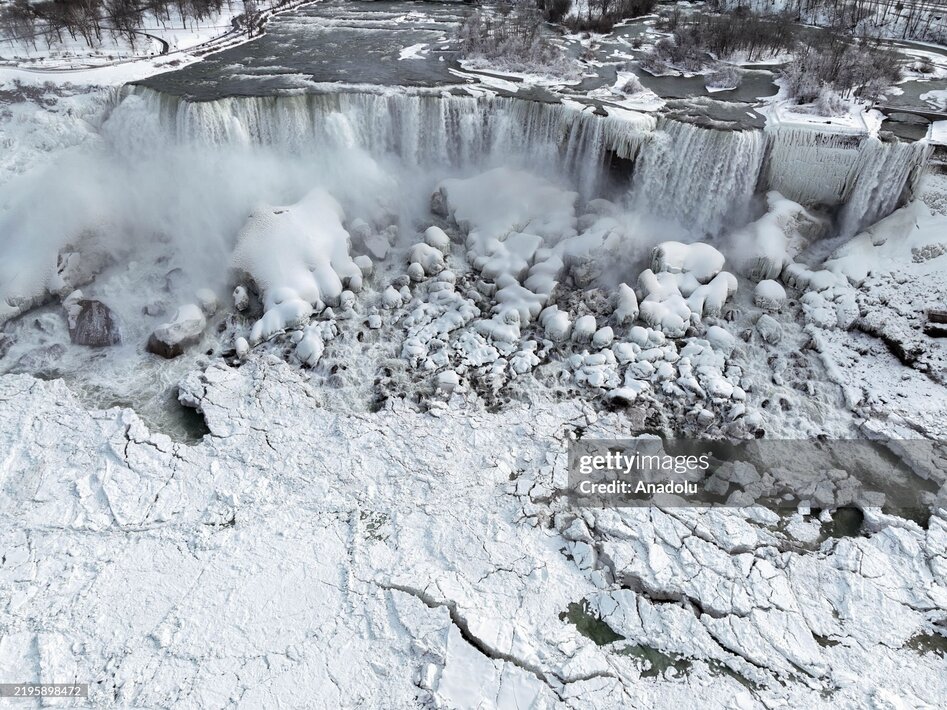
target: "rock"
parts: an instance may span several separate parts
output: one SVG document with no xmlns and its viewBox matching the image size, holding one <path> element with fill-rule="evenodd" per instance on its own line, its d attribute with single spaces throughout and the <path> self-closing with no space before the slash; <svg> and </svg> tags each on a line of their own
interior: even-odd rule
<svg viewBox="0 0 947 710">
<path fill-rule="evenodd" d="M 572 341 L 579 343 L 589 343 L 591 340 L 596 330 L 596 322 L 594 316 L 590 315 L 585 315 L 578 318 L 575 322 L 572 331 Z"/>
<path fill-rule="evenodd" d="M 771 315 L 764 314 L 756 321 L 756 329 L 767 343 L 776 344 L 782 339 L 782 329 L 779 323 Z"/>
<path fill-rule="evenodd" d="M 235 308 L 239 311 L 243 311 L 247 309 L 249 305 L 249 295 L 246 288 L 243 286 L 237 286 L 233 292 L 233 297 Z"/>
<path fill-rule="evenodd" d="M 181 355 L 187 347 L 197 342 L 200 338 L 206 325 L 206 320 L 200 308 L 194 304 L 187 304 L 179 308 L 173 320 L 158 327 L 151 335 L 147 344 L 147 351 L 168 359 Z"/>
<path fill-rule="evenodd" d="M 403 302 L 401 294 L 392 286 L 388 286 L 382 294 L 382 303 L 385 308 L 390 309 L 396 308 L 401 306 Z"/>
<path fill-rule="evenodd" d="M 614 316 L 617 323 L 621 325 L 633 322 L 638 318 L 639 312 L 639 306 L 637 298 L 633 289 L 624 283 L 619 284 L 616 296 L 616 307 L 614 312 Z"/>
<path fill-rule="evenodd" d="M 115 345 L 121 343 L 121 335 L 117 319 L 111 310 L 99 300 L 81 299 L 70 305 L 69 310 L 75 312 L 74 320 L 70 315 L 70 338 L 74 344 L 92 347 L 101 347 Z"/>
<path fill-rule="evenodd" d="M 382 324 L 382 318 L 377 314 L 368 315 L 367 324 L 370 329 L 377 329 L 381 328 Z"/>
<path fill-rule="evenodd" d="M 165 274 L 165 284 L 164 288 L 167 293 L 172 293 L 180 289 L 183 285 L 185 278 L 184 271 L 180 268 L 173 268 Z"/>
<path fill-rule="evenodd" d="M 736 339 L 732 334 L 720 326 L 715 325 L 709 327 L 705 335 L 706 340 L 710 343 L 713 348 L 729 356 L 736 344 Z"/>
<path fill-rule="evenodd" d="M 761 309 L 772 312 L 778 312 L 785 303 L 787 298 L 785 290 L 781 284 L 773 280 L 763 280 L 758 283 L 754 291 L 754 304 Z"/>
<path fill-rule="evenodd" d="M 437 388 L 443 391 L 449 393 L 459 386 L 460 380 L 458 373 L 452 370 L 447 370 L 438 374 L 437 378 Z"/>
<path fill-rule="evenodd" d="M 554 342 L 562 342 L 568 338 L 571 330 L 571 325 L 568 313 L 560 310 L 554 304 L 546 308 L 540 313 L 539 320 L 544 329 L 544 333 L 547 338 Z"/>
<path fill-rule="evenodd" d="M 408 259 L 409 263 L 418 263 L 423 269 L 424 274 L 429 275 L 434 275 L 445 269 L 445 265 L 443 253 L 437 248 L 426 243 L 418 243 L 411 248 L 408 255 Z"/>
<path fill-rule="evenodd" d="M 414 282 L 421 282 L 425 277 L 425 270 L 418 262 L 412 262 L 407 269 L 407 273 L 410 279 Z"/>
<path fill-rule="evenodd" d="M 592 344 L 594 348 L 601 349 L 610 346 L 614 339 L 614 334 L 613 329 L 609 326 L 605 326 L 595 332 L 592 338 Z"/>
<path fill-rule="evenodd" d="M 246 357 L 249 352 L 249 344 L 247 340 L 242 337 L 238 337 L 235 341 L 235 350 L 237 357 L 242 358 Z"/>
<path fill-rule="evenodd" d="M 448 253 L 450 249 L 450 240 L 448 236 L 443 230 L 436 226 L 431 226 L 424 232 L 424 240 L 426 244 L 439 250 L 444 253 Z"/>
<path fill-rule="evenodd" d="M 3 358 L 11 348 L 15 341 L 11 335 L 3 333 L 0 333 L 0 358 Z"/>
<path fill-rule="evenodd" d="M 377 260 L 383 260 L 387 255 L 390 248 L 390 244 L 387 238 L 382 234 L 374 234 L 365 239 L 365 249 L 371 257 Z"/>
<path fill-rule="evenodd" d="M 324 341 L 321 334 L 319 324 L 309 325 L 303 332 L 302 335 L 296 346 L 295 353 L 303 365 L 310 367 L 315 367 L 321 358 L 325 348 Z"/>
<path fill-rule="evenodd" d="M 362 273 L 363 278 L 368 278 L 373 273 L 374 265 L 371 258 L 366 255 L 359 255 L 354 258 L 353 261 Z"/>
</svg>

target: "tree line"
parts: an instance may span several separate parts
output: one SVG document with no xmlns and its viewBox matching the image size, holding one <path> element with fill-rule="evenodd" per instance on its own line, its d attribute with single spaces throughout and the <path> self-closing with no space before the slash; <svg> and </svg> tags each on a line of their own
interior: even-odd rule
<svg viewBox="0 0 947 710">
<path fill-rule="evenodd" d="M 0 36 L 22 42 L 36 50 L 41 46 L 50 49 L 68 40 L 83 41 L 90 49 L 100 46 L 105 38 L 126 39 L 133 49 L 141 37 L 146 18 L 153 17 L 160 22 L 169 23 L 178 17 L 184 24 L 204 21 L 220 13 L 225 5 L 231 9 L 234 0 L 12 0 L 0 6 Z M 258 16 L 254 0 L 242 0 L 241 5 L 244 16 L 244 25 L 251 31 Z"/>
</svg>

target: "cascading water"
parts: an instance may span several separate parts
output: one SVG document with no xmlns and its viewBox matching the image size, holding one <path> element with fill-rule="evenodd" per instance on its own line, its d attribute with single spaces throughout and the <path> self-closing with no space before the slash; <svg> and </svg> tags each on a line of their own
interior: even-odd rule
<svg viewBox="0 0 947 710">
<path fill-rule="evenodd" d="M 636 208 L 672 218 L 705 234 L 717 234 L 730 219 L 744 216 L 755 191 L 765 152 L 765 140 L 760 131 L 729 131 L 706 129 L 680 122 L 665 120 L 660 123 L 660 132 L 641 153 L 632 181 L 632 201 Z"/>
<path fill-rule="evenodd" d="M 753 196 L 759 190 L 775 190 L 805 205 L 844 206 L 842 224 L 849 233 L 884 216 L 897 207 L 907 188 L 914 184 L 929 153 L 923 144 L 888 143 L 858 135 L 826 133 L 806 128 L 737 131 L 713 129 L 644 114 L 602 117 L 573 106 L 503 97 L 468 97 L 445 93 L 390 91 L 349 91 L 191 101 L 138 85 L 125 88 L 122 102 L 140 102 L 148 120 L 156 120 L 171 139 L 209 145 L 264 145 L 297 154 L 315 154 L 354 147 L 375 156 L 392 155 L 407 166 L 485 167 L 511 163 L 543 172 L 568 176 L 586 197 L 596 196 L 602 188 L 610 153 L 635 163 L 626 193 L 631 207 L 673 221 L 702 234 L 713 235 L 747 217 Z M 110 120 L 123 121 L 121 102 Z"/>
<path fill-rule="evenodd" d="M 803 127 L 793 128 L 780 127 L 767 133 L 769 137 L 769 150 L 763 182 L 770 188 L 804 205 L 843 205 L 839 227 L 844 235 L 851 235 L 887 215 L 899 205 L 906 193 L 912 193 L 930 154 L 930 146 L 925 143 L 884 142 L 876 138 L 857 134 L 829 133 Z"/>
<path fill-rule="evenodd" d="M 481 98 L 427 94 L 353 92 L 321 93 L 260 97 L 231 97 L 205 102 L 192 102 L 143 87 L 131 87 L 133 100 L 144 101 L 175 139 L 210 144 L 257 144 L 297 152 L 317 152 L 359 147 L 372 155 L 393 155 L 408 166 L 446 165 L 460 168 L 502 162 L 521 162 L 535 168 L 558 168 L 575 179 L 582 193 L 592 196 L 601 185 L 608 150 L 631 160 L 653 132 L 656 120 L 646 115 L 637 120 L 598 117 L 563 105 L 505 98 Z"/>
<path fill-rule="evenodd" d="M 925 142 L 911 143 L 886 143 L 872 137 L 865 141 L 858 153 L 858 158 L 850 173 L 846 201 L 841 214 L 840 225 L 841 233 L 847 236 L 853 235 L 891 213 L 907 193 L 909 197 L 914 194 L 922 174 L 917 166 L 925 164 L 933 148 Z"/>
</svg>

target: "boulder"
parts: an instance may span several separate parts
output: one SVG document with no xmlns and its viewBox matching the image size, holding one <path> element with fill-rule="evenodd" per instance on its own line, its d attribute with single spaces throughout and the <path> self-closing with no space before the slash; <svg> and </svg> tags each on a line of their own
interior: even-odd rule
<svg viewBox="0 0 947 710">
<path fill-rule="evenodd" d="M 187 304 L 179 308 L 173 320 L 156 328 L 149 338 L 147 345 L 147 351 L 168 359 L 181 355 L 187 347 L 197 342 L 200 338 L 206 325 L 206 320 L 202 311 L 197 305 Z"/>
<path fill-rule="evenodd" d="M 782 337 L 782 328 L 777 320 L 769 315 L 764 314 L 756 321 L 756 329 L 765 341 L 770 344 L 775 344 L 779 343 Z"/>
<path fill-rule="evenodd" d="M 71 304 L 70 323 L 70 338 L 74 344 L 92 347 L 101 347 L 115 345 L 121 343 L 121 334 L 117 318 L 111 310 L 100 301 L 92 299 L 82 299 Z"/>
</svg>

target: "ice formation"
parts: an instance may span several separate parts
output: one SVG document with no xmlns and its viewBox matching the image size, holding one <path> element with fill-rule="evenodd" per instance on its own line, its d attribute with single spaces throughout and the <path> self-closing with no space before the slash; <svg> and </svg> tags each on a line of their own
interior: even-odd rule
<svg viewBox="0 0 947 710">
<path fill-rule="evenodd" d="M 304 324 L 312 313 L 326 305 L 338 305 L 344 287 L 360 289 L 362 273 L 349 254 L 349 235 L 341 224 L 344 214 L 339 204 L 325 190 L 315 189 L 294 205 L 283 207 L 262 206 L 253 212 L 238 237 L 232 261 L 233 268 L 246 273 L 262 296 L 265 311 L 252 330 L 251 343 L 267 338 L 287 328 Z"/>
</svg>

